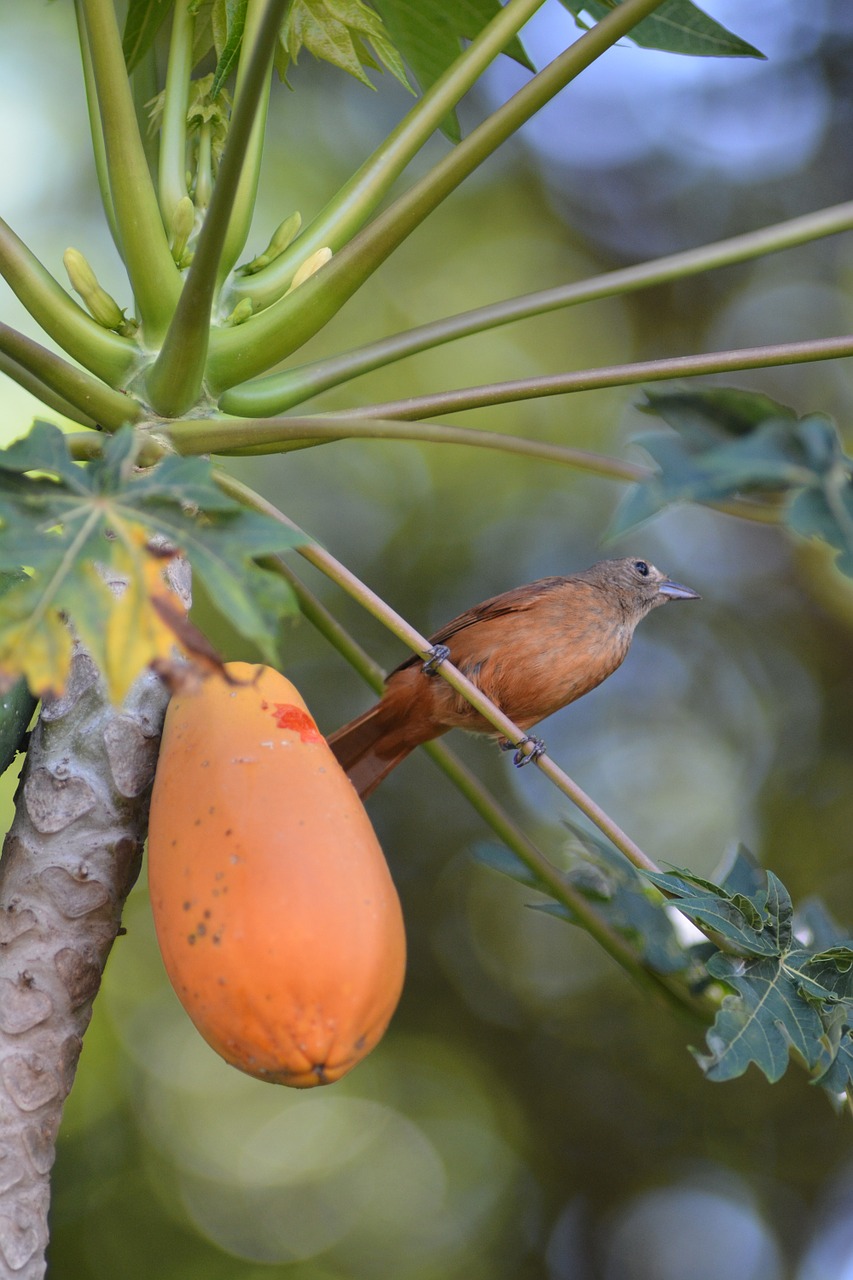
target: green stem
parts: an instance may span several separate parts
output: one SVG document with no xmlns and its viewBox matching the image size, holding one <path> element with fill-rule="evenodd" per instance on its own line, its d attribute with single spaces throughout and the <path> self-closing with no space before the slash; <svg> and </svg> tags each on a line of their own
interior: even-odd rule
<svg viewBox="0 0 853 1280">
<path fill-rule="evenodd" d="M 87 107 L 96 173 L 102 204 L 114 243 L 121 253 L 119 236 L 109 179 L 103 130 L 89 44 L 80 0 L 75 0 L 75 11 L 87 102 Z"/>
<path fill-rule="evenodd" d="M 51 388 L 32 372 L 9 356 L 0 351 L 0 372 L 10 378 L 49 408 L 82 426 L 91 428 L 96 425 L 93 419 Z"/>
<path fill-rule="evenodd" d="M 580 924 L 614 960 L 644 986 L 661 991 L 680 1008 L 698 1017 L 706 1010 L 703 1002 L 694 997 L 677 977 L 659 974 L 644 965 L 626 939 L 602 920 L 591 903 L 573 887 L 563 874 L 530 839 L 485 787 L 462 763 L 451 749 L 442 743 L 434 742 L 425 745 L 425 750 L 503 843 L 516 854 L 555 900 L 563 904 Z M 271 557 L 270 561 L 293 588 L 303 614 L 375 691 L 380 692 L 384 682 L 382 670 L 346 631 L 297 576 L 283 557 Z"/>
<path fill-rule="evenodd" d="M 584 450 L 490 432 L 442 424 L 402 423 L 398 420 L 348 419 L 345 424 L 331 416 L 321 417 L 288 417 L 266 421 L 254 419 L 193 419 L 171 424 L 164 433 L 180 453 L 212 453 L 238 456 L 281 451 L 279 446 L 288 441 L 331 441 L 352 438 L 392 439 L 457 444 L 497 450 L 570 466 L 596 475 L 632 482 L 642 482 L 655 474 L 650 468 Z"/>
<path fill-rule="evenodd" d="M 212 390 L 216 393 L 265 371 L 303 345 L 320 330 L 403 240 L 468 176 L 534 114 L 591 63 L 661 4 L 663 0 L 625 0 L 491 115 L 438 164 L 344 246 L 326 266 L 293 292 L 246 322 L 246 329 L 219 331 L 212 346 L 209 376 Z"/>
<path fill-rule="evenodd" d="M 279 299 L 287 289 L 298 266 L 313 253 L 326 245 L 337 252 L 362 226 L 412 159 L 482 74 L 545 0 L 509 0 L 448 69 L 431 87 L 377 149 L 304 231 L 295 243 L 268 266 L 251 277 L 237 277 L 228 288 L 234 304 L 244 297 L 251 297 L 257 311 Z"/>
<path fill-rule="evenodd" d="M 853 229 L 853 202 L 848 202 L 755 231 L 555 288 L 524 295 L 431 322 L 350 351 L 276 373 L 240 387 L 240 394 L 251 394 L 256 404 L 265 404 L 264 416 L 280 413 L 329 388 L 406 357 L 458 339 L 558 309 L 608 297 L 622 295 L 790 248 L 816 239 Z"/>
<path fill-rule="evenodd" d="M 212 129 L 209 121 L 205 121 L 199 127 L 196 142 L 196 163 L 194 193 L 194 200 L 198 211 L 206 213 L 212 194 L 214 184 L 213 173 L 212 142 Z"/>
<path fill-rule="evenodd" d="M 180 276 L 169 249 L 136 118 L 136 112 L 126 71 L 113 0 L 79 0 L 84 20 L 102 123 L 107 166 L 118 231 L 119 245 L 131 283 L 146 343 L 156 345 L 164 334 L 180 292 Z"/>
<path fill-rule="evenodd" d="M 149 128 L 148 104 L 156 97 L 159 91 L 158 69 L 155 49 L 151 47 L 133 70 L 130 80 L 138 127 L 150 173 L 156 173 L 159 165 L 159 136 Z"/>
<path fill-rule="evenodd" d="M 163 222 L 167 235 L 171 235 L 173 215 L 178 202 L 187 195 L 186 172 L 187 164 L 186 145 L 188 101 L 193 58 L 194 15 L 190 11 L 191 0 L 176 0 L 173 16 L 168 57 L 160 138 L 159 173 L 159 205 Z"/>
<path fill-rule="evenodd" d="M 363 583 L 344 565 L 324 549 L 309 541 L 296 547 L 296 551 L 344 590 L 424 660 L 433 656 L 430 642 Z M 536 763 L 559 789 L 570 798 L 634 865 L 643 870 L 657 870 L 656 866 L 630 838 L 561 770 L 543 753 L 536 758 Z M 438 673 L 459 693 L 505 738 L 526 755 L 532 754 L 533 747 L 525 733 L 456 668 L 448 661 L 438 666 Z M 246 506 L 262 512 L 304 536 L 304 532 L 273 505 L 250 488 L 218 468 L 213 477 L 222 490 L 236 498 Z"/>
<path fill-rule="evenodd" d="M 325 416 L 344 422 L 351 418 L 395 418 L 410 420 L 554 395 L 641 383 L 843 358 L 853 356 L 853 335 L 835 337 L 631 363 L 483 385 L 332 412 Z M 249 385 L 226 392 L 220 399 L 220 407 L 226 414 L 254 416 L 253 409 L 265 417 L 265 407 L 251 390 Z"/>
<path fill-rule="evenodd" d="M 118 385 L 128 378 L 140 359 L 140 351 L 134 342 L 102 327 L 75 302 L 5 222 L 0 218 L 0 272 L 28 312 L 47 334 L 70 356 L 99 377 L 113 385 Z"/>
<path fill-rule="evenodd" d="M 270 73 L 274 44 L 286 0 L 267 0 L 245 70 L 245 89 L 235 105 L 222 158 L 206 215 L 196 243 L 195 254 L 162 349 L 146 378 L 147 393 L 156 411 L 166 417 L 179 417 L 198 401 L 202 387 L 210 334 L 211 313 L 217 285 L 218 273 L 246 153 L 255 123 L 257 109 Z"/>
<path fill-rule="evenodd" d="M 445 424 L 403 423 L 399 420 L 367 420 L 347 419 L 345 428 L 332 416 L 289 417 L 277 421 L 253 419 L 194 419 L 157 427 L 153 437 L 169 442 L 169 447 L 185 455 L 212 453 L 222 456 L 253 456 L 290 452 L 350 438 L 370 438 L 466 445 L 487 448 L 569 466 L 600 477 L 633 483 L 643 483 L 657 473 L 645 465 L 584 450 L 474 429 L 461 428 Z M 737 498 L 707 503 L 715 510 L 754 522 L 779 524 L 780 506 L 749 498 Z"/>
<path fill-rule="evenodd" d="M 109 387 L 91 375 L 77 368 L 32 340 L 4 324 L 0 324 L 0 351 L 14 365 L 38 379 L 47 388 L 84 413 L 87 419 L 110 431 L 115 430 L 126 422 L 139 421 L 143 412 L 136 402 Z"/>
<path fill-rule="evenodd" d="M 235 264 L 246 243 L 256 203 L 272 77 L 269 73 L 262 82 L 262 92 L 255 102 L 253 123 L 243 156 L 243 164 L 234 198 L 218 271 L 219 286 Z M 236 78 L 234 102 L 235 113 L 248 86 L 253 94 L 249 53 L 253 49 L 264 11 L 264 0 L 248 0 L 243 40 Z M 225 309 L 226 313 L 233 309 L 233 303 L 229 302 Z M 276 37 L 274 33 L 272 44 L 274 49 Z"/>
</svg>

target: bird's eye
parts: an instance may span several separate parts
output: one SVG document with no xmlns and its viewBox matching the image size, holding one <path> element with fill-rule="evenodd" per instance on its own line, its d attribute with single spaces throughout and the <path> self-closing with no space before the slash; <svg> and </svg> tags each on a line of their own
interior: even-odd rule
<svg viewBox="0 0 853 1280">
<path fill-rule="evenodd" d="M 645 577 L 649 576 L 649 565 L 644 561 L 638 560 L 635 561 L 633 566 L 640 576 Z"/>
</svg>

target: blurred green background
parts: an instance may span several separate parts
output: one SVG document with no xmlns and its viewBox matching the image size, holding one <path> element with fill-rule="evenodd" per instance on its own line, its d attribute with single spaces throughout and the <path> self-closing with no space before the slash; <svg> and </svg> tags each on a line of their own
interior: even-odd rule
<svg viewBox="0 0 853 1280">
<path fill-rule="evenodd" d="M 724 1087 L 706 1084 L 685 1046 L 692 1031 L 640 993 L 584 935 L 526 908 L 530 895 L 473 862 L 472 849 L 488 833 L 427 759 L 410 759 L 369 804 L 404 903 L 411 955 L 405 996 L 384 1043 L 347 1080 L 303 1094 L 241 1078 L 202 1044 L 170 991 L 155 947 L 144 882 L 134 890 L 88 1034 L 55 1165 L 51 1276 L 57 1279 L 303 1280 L 653 1280 L 842 1280 L 853 1275 L 853 1130 L 795 1068 L 772 1089 L 755 1073 Z M 542 464 L 462 449 L 366 442 L 337 445 L 234 466 L 426 632 L 477 600 L 536 576 L 582 568 L 603 554 L 642 554 L 702 593 L 702 604 L 655 614 L 641 629 L 628 662 L 604 687 L 544 725 L 550 752 L 653 857 L 707 873 L 741 839 L 801 897 L 820 893 L 840 919 L 853 919 L 852 593 L 820 551 L 795 545 L 773 530 L 687 507 L 662 516 L 625 545 L 601 546 L 620 486 Z M 768 63 L 699 61 L 616 48 L 423 226 L 313 344 L 309 354 L 345 348 L 434 317 L 748 229 L 847 198 L 853 175 L 853 19 L 845 0 L 771 0 L 759 6 L 720 0 L 705 7 L 769 55 Z M 827 335 L 850 330 L 850 238 L 845 236 L 702 278 L 514 326 L 400 364 L 324 397 L 328 407 L 656 355 Z M 70 4 L 4 5 L 0 11 L 1 211 L 54 273 L 67 246 L 81 248 L 122 306 L 130 302 L 97 204 Z M 292 77 L 294 93 L 277 86 L 253 254 L 293 208 L 310 217 L 407 108 L 404 94 L 389 83 L 373 94 L 304 56 Z M 467 414 L 464 422 L 635 457 L 629 439 L 649 424 L 634 408 L 639 392 L 613 390 Z M 285 622 L 281 660 L 328 732 L 368 705 L 371 695 L 306 622 Z M 556 859 L 566 840 L 567 803 L 532 769 L 519 774 L 487 743 L 454 735 L 453 744 Z M 849 366 L 839 362 L 739 376 L 736 385 L 759 388 L 805 411 L 832 412 L 845 433 L 852 403 Z M 383 663 L 403 658 L 398 642 L 306 569 L 306 580 Z M 556 3 L 524 33 L 539 66 L 574 32 Z M 466 129 L 525 77 L 506 62 L 462 108 Z M 38 406 L 7 383 L 0 388 L 3 440 L 23 434 Z M 228 657 L 254 657 L 200 598 L 196 615 Z M 36 334 L 13 298 L 3 291 L 3 319 Z M 14 779 L 1 782 L 7 826 Z M 448 146 L 434 138 L 426 160 Z"/>
</svg>

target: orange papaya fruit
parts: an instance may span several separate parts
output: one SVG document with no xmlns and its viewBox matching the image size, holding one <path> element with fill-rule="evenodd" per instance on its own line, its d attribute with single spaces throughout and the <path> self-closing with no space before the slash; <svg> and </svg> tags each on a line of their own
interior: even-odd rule
<svg viewBox="0 0 853 1280">
<path fill-rule="evenodd" d="M 292 683 L 272 668 L 229 662 L 226 677 L 211 676 L 195 691 L 176 694 L 167 711 L 151 801 L 148 849 L 148 879 L 155 928 L 166 971 L 183 1006 L 206 1041 L 229 1063 L 258 1078 L 302 1088 L 337 1081 L 378 1043 L 398 1003 L 405 971 L 405 935 L 399 900 L 381 848 L 363 806 Z"/>
</svg>

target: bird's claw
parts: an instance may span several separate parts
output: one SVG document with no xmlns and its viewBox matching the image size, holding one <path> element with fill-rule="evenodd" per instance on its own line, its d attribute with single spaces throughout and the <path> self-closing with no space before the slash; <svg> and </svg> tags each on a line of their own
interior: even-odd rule
<svg viewBox="0 0 853 1280">
<path fill-rule="evenodd" d="M 503 750 L 516 749 L 512 760 L 515 767 L 520 768 L 540 758 L 546 751 L 546 746 L 543 740 L 532 736 L 526 736 L 514 744 L 507 741 L 501 744 Z"/>
<path fill-rule="evenodd" d="M 432 676 L 436 674 L 439 668 L 450 656 L 450 650 L 448 646 L 441 644 L 433 646 L 430 650 L 430 656 L 428 660 L 424 661 L 422 668 L 423 673 L 428 676 Z"/>
</svg>

